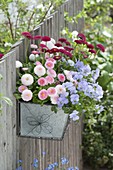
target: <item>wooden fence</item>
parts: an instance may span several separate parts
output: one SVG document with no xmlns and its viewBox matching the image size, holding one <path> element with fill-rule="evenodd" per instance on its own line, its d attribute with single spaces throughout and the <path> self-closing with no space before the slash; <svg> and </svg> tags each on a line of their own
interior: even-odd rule
<svg viewBox="0 0 113 170">
<path fill-rule="evenodd" d="M 17 112 L 16 101 L 12 93 L 15 92 L 16 86 L 16 74 L 15 63 L 16 59 L 23 61 L 25 58 L 25 51 L 26 45 L 25 38 L 15 44 L 13 48 L 9 53 L 5 55 L 4 59 L 0 63 L 0 72 L 3 76 L 3 80 L 0 83 L 0 93 L 2 93 L 13 101 L 13 108 L 5 104 L 7 103 L 2 102 L 3 108 L 3 112 L 0 118 L 0 170 L 15 170 L 16 166 L 17 160 L 21 159 L 23 162 L 23 170 L 33 170 L 32 163 L 34 158 L 39 158 L 39 170 L 44 170 L 48 163 L 59 162 L 60 157 L 65 157 L 69 158 L 69 162 L 68 166 L 78 166 L 80 170 L 82 170 L 82 158 L 80 144 L 81 146 L 81 135 L 82 129 L 80 121 L 76 126 L 74 122 L 69 124 L 66 130 L 63 140 L 59 141 L 55 140 L 49 140 L 30 138 L 21 137 L 17 135 Z M 74 16 L 79 13 L 83 6 L 83 0 L 67 0 L 58 10 L 41 24 L 34 30 L 35 35 L 47 35 L 57 40 L 60 36 L 60 31 L 65 27 L 69 27 L 70 31 L 75 30 L 81 32 L 84 26 L 83 19 L 79 19 L 78 24 L 75 23 L 71 24 L 65 21 L 64 16 L 64 11 L 68 12 L 70 16 Z M 42 151 L 46 151 L 46 156 L 42 155 Z"/>
</svg>

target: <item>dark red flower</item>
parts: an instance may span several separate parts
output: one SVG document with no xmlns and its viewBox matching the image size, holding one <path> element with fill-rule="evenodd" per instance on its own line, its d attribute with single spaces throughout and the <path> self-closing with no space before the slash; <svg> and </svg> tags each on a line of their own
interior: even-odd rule
<svg viewBox="0 0 113 170">
<path fill-rule="evenodd" d="M 87 43 L 83 40 L 77 40 L 73 41 L 76 42 L 78 44 L 85 44 Z"/>
<path fill-rule="evenodd" d="M 84 41 L 86 41 L 86 38 L 84 34 L 80 33 L 76 36 L 78 37 Z"/>
<path fill-rule="evenodd" d="M 72 54 L 68 51 L 65 51 L 65 54 L 71 58 L 72 58 Z"/>
<path fill-rule="evenodd" d="M 38 45 L 42 48 L 44 48 L 48 49 L 48 47 L 44 44 L 42 44 Z"/>
<path fill-rule="evenodd" d="M 69 41 L 65 41 L 66 46 L 67 45 L 71 45 Z"/>
<path fill-rule="evenodd" d="M 65 46 L 64 49 L 68 51 L 70 51 L 74 50 L 74 48 L 67 46 Z"/>
<path fill-rule="evenodd" d="M 32 38 L 35 40 L 37 40 L 43 38 L 41 37 L 43 36 L 37 35 Z"/>
<path fill-rule="evenodd" d="M 89 52 L 96 54 L 96 50 L 92 49 L 90 49 Z"/>
<path fill-rule="evenodd" d="M 64 38 L 59 38 L 58 41 L 63 42 L 61 43 L 68 41 Z"/>
<path fill-rule="evenodd" d="M 59 49 L 59 53 L 60 52 L 64 54 L 66 50 L 64 49 Z"/>
<path fill-rule="evenodd" d="M 55 46 L 60 47 L 63 45 L 59 43 L 56 43 Z"/>
<path fill-rule="evenodd" d="M 61 56 L 54 56 L 53 59 L 58 60 L 59 60 L 63 57 Z"/>
<path fill-rule="evenodd" d="M 27 38 L 29 39 L 33 39 L 32 35 L 28 32 L 22 32 L 22 35 Z"/>
<path fill-rule="evenodd" d="M 98 48 L 103 52 L 105 52 L 105 47 L 101 44 L 97 44 L 96 47 Z"/>
<path fill-rule="evenodd" d="M 5 55 L 1 53 L 0 53 L 0 59 Z"/>
<path fill-rule="evenodd" d="M 43 36 L 41 39 L 41 40 L 46 42 L 51 40 L 52 39 L 48 36 Z"/>
<path fill-rule="evenodd" d="M 52 54 L 53 53 L 59 52 L 59 49 L 55 48 L 53 48 L 50 50 Z"/>
<path fill-rule="evenodd" d="M 89 43 L 86 44 L 88 48 L 93 49 L 95 47 L 91 44 L 87 44 Z"/>
</svg>

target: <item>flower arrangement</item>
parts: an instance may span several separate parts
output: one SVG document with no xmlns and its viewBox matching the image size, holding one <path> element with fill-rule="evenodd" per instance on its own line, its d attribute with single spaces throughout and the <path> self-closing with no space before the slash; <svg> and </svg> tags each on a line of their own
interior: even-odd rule
<svg viewBox="0 0 113 170">
<path fill-rule="evenodd" d="M 97 44 L 95 48 L 93 45 L 86 41 L 85 35 L 74 30 L 70 35 L 68 39 L 64 38 L 59 38 L 57 43 L 54 39 L 47 36 L 41 36 L 39 35 L 33 36 L 28 32 L 23 32 L 22 35 L 26 37 L 30 42 L 31 51 L 26 58 L 26 63 L 21 63 L 20 61 L 16 61 L 16 66 L 19 79 L 17 82 L 17 89 L 15 95 L 17 99 L 20 99 L 26 102 L 30 102 L 37 103 L 41 105 L 48 103 L 52 104 L 52 108 L 56 113 L 58 107 L 64 110 L 64 113 L 69 114 L 71 118 L 75 121 L 79 119 L 80 114 L 85 113 L 91 113 L 91 111 L 96 111 L 94 112 L 99 113 L 104 109 L 99 104 L 100 100 L 103 96 L 103 92 L 102 87 L 98 84 L 97 80 L 99 76 L 100 72 L 98 68 L 96 70 L 92 70 L 88 62 L 92 57 L 94 58 L 97 54 L 99 50 L 103 52 L 106 50 L 102 44 Z"/>
<path fill-rule="evenodd" d="M 61 170 L 59 169 L 68 170 L 79 170 L 79 169 L 76 165 L 76 167 L 73 166 L 66 168 L 68 166 L 69 160 L 65 157 L 63 157 L 61 158 L 59 163 L 57 162 L 56 162 L 49 164 L 48 165 L 45 169 L 46 170 L 51 170 L 58 169 Z M 39 164 L 38 166 L 39 162 L 39 161 L 36 157 L 33 161 L 32 165 L 35 170 L 37 169 L 38 170 L 39 168 Z M 22 160 L 20 160 L 17 162 L 18 166 L 17 164 L 18 168 L 17 166 L 16 170 L 23 170 L 22 165 Z M 43 157 L 46 153 L 44 151 Z"/>
</svg>

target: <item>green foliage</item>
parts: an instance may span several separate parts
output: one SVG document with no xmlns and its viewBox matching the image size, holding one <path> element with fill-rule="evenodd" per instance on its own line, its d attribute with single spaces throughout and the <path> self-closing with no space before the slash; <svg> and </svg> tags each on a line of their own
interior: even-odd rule
<svg viewBox="0 0 113 170">
<path fill-rule="evenodd" d="M 90 117 L 87 121 L 85 125 L 85 129 L 83 133 L 83 156 L 85 164 L 90 164 L 94 169 L 98 169 L 100 167 L 106 167 L 111 170 L 113 167 L 113 115 L 112 117 L 113 109 L 112 100 L 109 100 L 109 96 L 106 96 L 107 99 L 105 103 L 105 111 L 99 115 L 94 115 L 95 120 L 96 120 L 93 124 L 92 128 L 89 128 L 88 124 L 87 122 L 90 121 Z"/>
<path fill-rule="evenodd" d="M 65 0 L 42 0 L 38 1 L 38 3 L 33 5 L 28 2 L 24 2 L 21 0 L 10 0 L 4 1 L 6 0 L 1 0 L 0 3 L 0 9 L 1 9 L 0 13 L 2 13 L 4 17 L 4 20 L 1 20 L 0 23 L 0 37 L 2 37 L 0 40 L 0 52 L 3 53 L 7 53 L 7 52 L 15 42 L 19 40 L 22 31 L 30 31 L 32 30 L 38 25 L 42 22 L 43 22 L 45 18 L 55 11 Z"/>
<path fill-rule="evenodd" d="M 95 169 L 99 169 L 99 167 L 105 167 L 110 170 L 113 169 L 113 103 L 112 105 L 113 97 L 113 52 L 112 48 L 113 44 L 113 29 L 112 18 L 110 12 L 113 7 L 113 1 L 111 0 L 86 0 L 85 3 L 85 9 L 86 13 L 85 18 L 86 25 L 85 26 L 85 33 L 87 36 L 90 42 L 94 44 L 98 43 L 103 44 L 106 48 L 106 52 L 104 53 L 98 54 L 93 62 L 90 62 L 91 67 L 95 68 L 96 67 L 100 68 L 101 72 L 101 74 L 98 80 L 99 84 L 103 87 L 104 93 L 104 97 L 102 101 L 102 105 L 104 106 L 104 110 L 101 115 L 97 115 L 92 112 L 91 114 L 93 114 L 93 118 L 92 120 L 89 116 L 85 117 L 85 123 L 83 135 L 83 155 L 85 164 L 88 164 Z"/>
</svg>

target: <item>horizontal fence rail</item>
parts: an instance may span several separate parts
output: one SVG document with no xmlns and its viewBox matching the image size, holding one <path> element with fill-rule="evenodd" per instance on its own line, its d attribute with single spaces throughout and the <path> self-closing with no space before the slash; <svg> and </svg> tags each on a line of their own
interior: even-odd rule
<svg viewBox="0 0 113 170">
<path fill-rule="evenodd" d="M 4 102 L 2 102 L 3 109 L 3 113 L 0 117 L 0 170 L 16 170 L 16 164 L 17 160 L 22 159 L 23 163 L 23 170 L 33 170 L 32 162 L 34 158 L 38 158 L 39 162 L 39 170 L 44 170 L 48 163 L 60 162 L 60 157 L 67 157 L 69 160 L 68 168 L 70 166 L 78 166 L 80 170 L 82 170 L 82 158 L 80 145 L 82 140 L 81 137 L 82 128 L 82 124 L 80 121 L 77 125 L 73 122 L 70 123 L 67 128 L 63 140 L 59 141 L 55 140 L 49 140 L 30 138 L 21 137 L 17 135 L 17 126 L 18 122 L 17 118 L 17 114 L 18 108 L 17 110 L 16 100 L 13 95 L 16 89 L 16 74 L 15 61 L 17 60 L 24 61 L 26 57 L 25 55 L 26 43 L 27 39 L 23 39 L 13 45 L 12 51 L 5 55 L 2 61 L 0 61 L 0 73 L 3 77 L 3 79 L 0 83 L 0 92 L 11 99 L 13 103 L 13 107 L 9 106 Z M 83 31 L 84 21 L 83 19 L 79 19 L 77 24 L 75 23 L 72 24 L 66 21 L 64 17 L 64 13 L 67 12 L 69 13 L 69 16 L 74 16 L 78 14 L 82 10 L 83 6 L 83 0 L 67 0 L 60 8 L 36 28 L 33 30 L 34 35 L 42 35 L 42 36 L 46 35 L 52 37 L 57 41 L 60 36 L 61 36 L 61 32 L 64 27 L 68 27 L 70 31 L 76 30 L 79 32 Z M 42 152 L 47 152 L 44 156 Z"/>
</svg>

